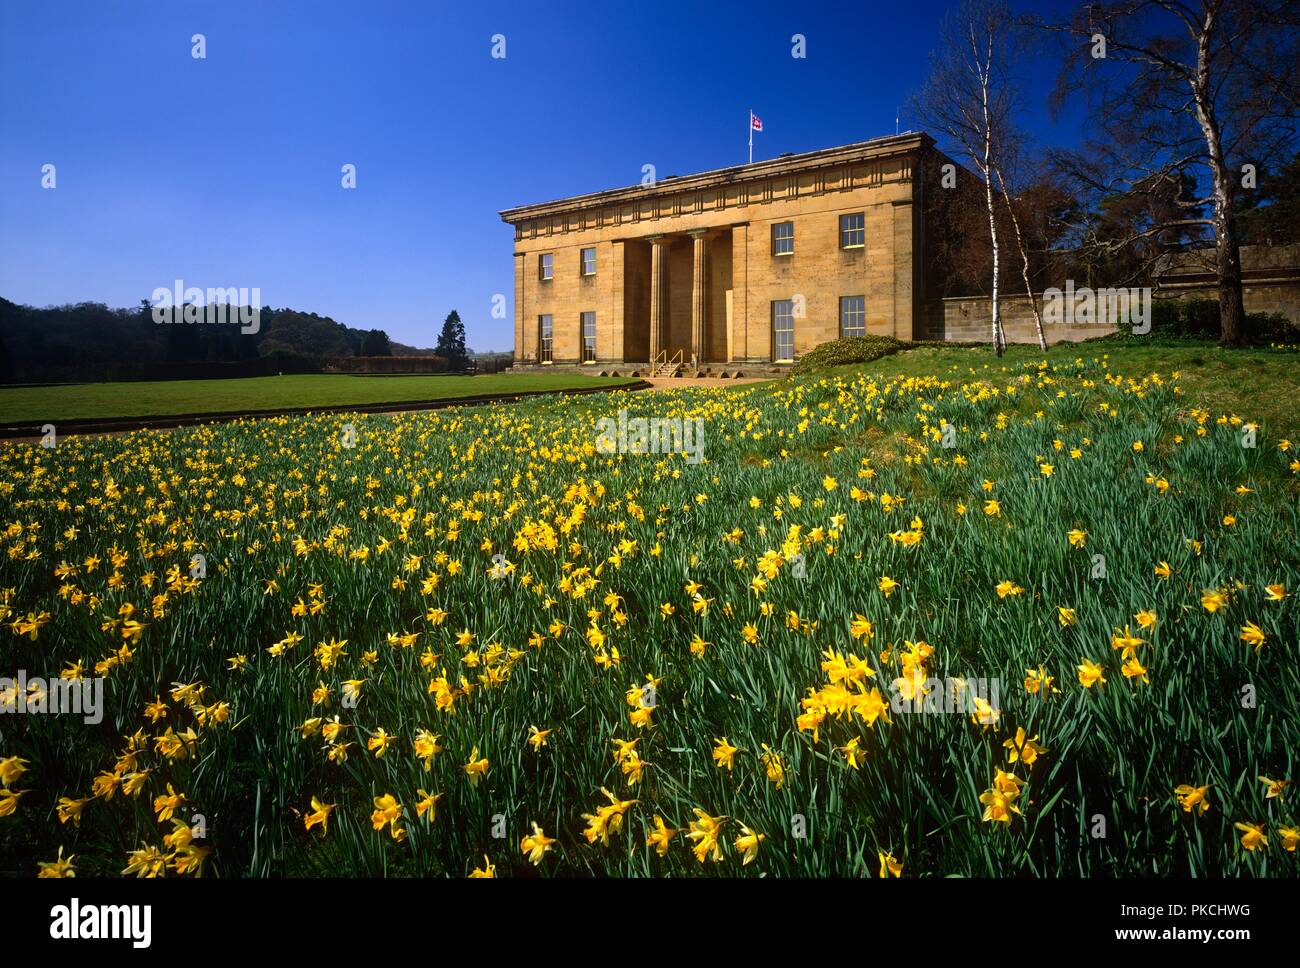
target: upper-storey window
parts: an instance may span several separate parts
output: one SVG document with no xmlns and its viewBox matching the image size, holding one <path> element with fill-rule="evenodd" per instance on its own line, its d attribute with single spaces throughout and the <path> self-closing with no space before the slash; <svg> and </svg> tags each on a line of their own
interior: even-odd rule
<svg viewBox="0 0 1300 968">
<path fill-rule="evenodd" d="M 772 255 L 777 256 L 794 255 L 794 227 L 792 222 L 774 223 L 772 229 Z"/>
<path fill-rule="evenodd" d="M 553 256 L 550 252 L 539 255 L 539 278 L 544 281 L 553 279 Z"/>
<path fill-rule="evenodd" d="M 596 273 L 596 248 L 581 248 L 581 274 L 584 276 L 594 276 Z"/>
<path fill-rule="evenodd" d="M 863 212 L 840 215 L 840 244 L 842 248 L 859 248 L 865 246 L 865 220 Z"/>
</svg>

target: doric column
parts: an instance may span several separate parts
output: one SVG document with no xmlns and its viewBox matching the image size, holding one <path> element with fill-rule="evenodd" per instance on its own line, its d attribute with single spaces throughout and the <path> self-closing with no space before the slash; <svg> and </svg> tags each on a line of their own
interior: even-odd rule
<svg viewBox="0 0 1300 968">
<path fill-rule="evenodd" d="M 732 299 L 730 329 L 728 336 L 728 362 L 748 361 L 749 354 L 748 321 L 748 223 L 736 223 L 731 229 Z"/>
<path fill-rule="evenodd" d="M 650 361 L 653 366 L 660 351 L 663 333 L 664 313 L 664 273 L 666 240 L 662 234 L 647 237 L 652 246 L 650 300 Z"/>
<path fill-rule="evenodd" d="M 708 235 L 705 230 L 696 230 L 689 233 L 693 241 L 692 312 L 692 354 L 694 367 L 698 369 L 703 364 L 705 355 L 705 332 L 707 312 L 706 280 Z"/>
</svg>

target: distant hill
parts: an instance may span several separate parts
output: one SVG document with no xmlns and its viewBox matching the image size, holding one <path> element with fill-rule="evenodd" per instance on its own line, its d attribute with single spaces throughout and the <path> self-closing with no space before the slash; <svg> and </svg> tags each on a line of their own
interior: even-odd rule
<svg viewBox="0 0 1300 968">
<path fill-rule="evenodd" d="M 329 317 L 292 309 L 261 308 L 258 333 L 241 334 L 238 324 L 155 324 L 150 303 L 144 301 L 135 309 L 113 308 L 94 302 L 39 308 L 18 304 L 0 297 L 0 380 L 33 380 L 62 378 L 72 367 L 91 372 L 123 364 L 170 364 L 250 361 L 264 356 L 322 358 L 373 355 L 415 356 L 432 354 L 432 350 L 413 347 L 390 341 L 385 332 L 352 328 Z"/>
</svg>

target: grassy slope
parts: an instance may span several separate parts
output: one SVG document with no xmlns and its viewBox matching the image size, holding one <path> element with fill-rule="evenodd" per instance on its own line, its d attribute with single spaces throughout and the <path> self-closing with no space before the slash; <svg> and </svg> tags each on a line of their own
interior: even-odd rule
<svg viewBox="0 0 1300 968">
<path fill-rule="evenodd" d="M 496 374 L 476 376 L 403 376 L 297 375 L 235 379 L 90 384 L 21 388 L 0 388 L 0 423 L 86 418 L 142 416 L 333 406 L 460 398 L 478 395 L 623 385 L 633 381 L 565 374 Z"/>
<path fill-rule="evenodd" d="M 990 376 L 1019 369 L 1023 363 L 1044 359 L 1055 366 L 1077 359 L 1088 360 L 1106 358 L 1112 372 L 1135 379 L 1156 372 L 1166 376 L 1177 370 L 1189 405 L 1203 406 L 1215 413 L 1234 411 L 1292 438 L 1300 432 L 1300 415 L 1295 404 L 1300 400 L 1300 355 L 1294 350 L 1260 348 L 1226 351 L 1209 342 L 1100 342 L 1052 347 L 1046 357 L 1034 346 L 1018 345 L 1010 347 L 1000 362 L 989 349 L 919 347 L 866 364 L 836 367 L 820 372 L 826 375 L 846 375 L 861 372 L 882 377 L 935 375 L 964 381 L 983 372 Z"/>
<path fill-rule="evenodd" d="M 28 874 L 66 845 L 86 875 L 121 871 L 128 851 L 161 835 L 149 803 L 172 780 L 211 818 L 214 873 L 465 874 L 488 853 L 503 873 L 532 873 L 513 834 L 535 819 L 559 840 L 544 869 L 571 874 L 869 874 L 887 849 L 914 875 L 1295 874 L 1294 855 L 1241 850 L 1232 821 L 1292 822 L 1293 797 L 1265 802 L 1258 774 L 1293 778 L 1296 743 L 1295 601 L 1264 602 L 1262 582 L 1298 585 L 1294 533 L 1294 480 L 1270 435 L 1245 454 L 1225 427 L 1197 439 L 1161 387 L 1138 397 L 1095 384 L 1076 403 L 1045 404 L 1055 386 L 978 399 L 926 386 L 882 402 L 859 383 L 843 398 L 818 377 L 768 386 L 645 394 L 636 403 L 643 414 L 695 412 L 708 421 L 708 463 L 661 470 L 659 458 L 571 464 L 618 401 L 600 396 L 533 400 L 515 406 L 367 418 L 352 452 L 336 446 L 338 419 L 324 417 L 77 440 L 49 453 L 27 447 L 0 451 L 0 521 L 39 520 L 14 543 L 46 552 L 0 559 L 0 588 L 13 586 L 15 612 L 49 609 L 53 618 L 38 640 L 3 632 L 13 666 L 31 669 L 98 660 L 121 640 L 99 615 L 57 593 L 53 564 L 109 554 L 112 526 L 137 527 L 154 546 L 193 538 L 213 563 L 238 558 L 147 622 L 133 662 L 110 677 L 112 718 L 90 737 L 65 717 L 18 717 L 15 751 L 31 760 L 23 806 L 0 826 L 0 871 Z M 793 723 L 807 689 L 825 684 L 824 649 L 850 650 L 871 660 L 883 690 L 900 665 L 878 653 L 923 637 L 934 646 L 933 673 L 1006 677 L 1006 718 L 988 731 L 960 716 L 895 716 L 892 725 L 828 717 L 817 740 Z M 1111 371 L 1134 375 L 1182 368 L 1185 403 L 1283 422 L 1296 388 L 1289 357 L 1264 352 L 1224 355 L 1207 347 L 1096 346 L 1054 349 L 1052 363 L 1108 353 Z M 174 681 L 201 681 L 238 710 L 240 728 L 204 730 L 200 769 L 150 756 L 145 797 L 91 803 L 81 828 L 57 823 L 55 797 L 85 796 L 132 729 L 182 728 L 193 716 L 177 701 L 164 724 L 145 723 L 139 710 Z M 457 678 L 458 628 L 515 648 L 555 620 L 565 627 L 527 650 L 511 681 L 464 697 L 455 716 L 432 709 L 419 650 L 433 646 Z M 568 536 L 583 550 L 508 552 L 555 603 L 488 578 L 489 550 L 508 545 L 524 520 L 549 520 L 594 478 L 610 489 Z M 326 761 L 319 738 L 299 738 L 318 681 L 367 677 L 363 705 L 342 711 L 354 748 L 344 767 Z M 1036 351 L 1016 349 L 1001 363 L 982 350 L 923 349 L 837 372 L 874 378 L 987 368 L 999 386 Z M 683 827 L 697 807 L 728 817 L 722 865 L 695 861 L 680 833 L 664 859 L 641 847 L 653 815 Z M 808 545 L 806 580 L 784 567 L 759 597 L 750 584 L 755 561 L 798 524 L 807 534 L 838 513 L 848 520 L 843 535 Z M 920 406 L 934 398 L 934 412 L 960 426 L 968 464 L 903 461 Z M 125 591 L 106 590 L 106 566 L 70 579 L 110 603 L 147 601 L 138 573 L 184 567 L 185 549 L 174 545 L 155 560 L 128 555 Z M 1147 607 L 1161 618 L 1138 652 L 1152 674 L 1142 686 L 1123 677 L 1111 636 Z M 586 843 L 582 815 L 602 803 L 602 785 L 639 802 L 611 846 Z M 1030 782 L 1012 824 L 982 822 L 979 794 L 1002 767 Z M 349 556 L 397 533 L 396 521 L 356 510 L 408 500 L 415 482 L 424 488 L 410 508 L 434 515 L 388 552 Z M 612 591 L 630 624 L 598 619 L 624 657 L 619 670 L 598 670 L 584 633 Z M 631 727 L 625 689 L 646 675 L 663 676 L 653 729 Z M 409 844 L 371 830 L 372 797 L 390 790 L 406 805 Z M 60 502 L 59 487 L 111 475 L 128 491 L 108 504 Z M 637 738 L 650 769 L 631 789 L 610 758 L 610 737 Z M 440 502 L 493 491 L 521 505 L 507 522 L 488 499 L 478 520 Z M 1049 749 L 1035 765 L 1010 764 L 1004 744 L 1021 724 Z M 392 585 L 408 552 L 441 578 L 433 594 Z M 1181 812 L 1172 796 L 1178 783 L 1210 784 L 1213 807 L 1204 817 Z M 436 729 L 447 749 L 426 772 L 408 751 L 415 728 Z M 743 822 L 769 836 L 755 864 L 743 868 L 730 840 Z M 254 497 L 278 509 L 233 529 L 203 506 L 238 508 Z M 1084 451 L 1044 478 L 1035 459 L 1058 434 Z M 340 669 L 320 671 L 306 650 L 335 636 L 353 641 Z M 301 813 L 314 795 L 338 806 L 326 837 L 304 829 Z M 571 598 L 566 561 L 604 567 L 594 593 Z M 1056 677 L 1061 692 L 1043 700 L 1020 688 L 1021 675 L 1041 664 Z M 419 788 L 444 793 L 432 830 L 410 814 Z M 289 606 L 317 582 L 329 604 L 319 616 L 292 617 Z M 1074 677 L 1080 658 L 1103 663 L 1110 684 L 1085 692 Z M 306 636 L 295 659 L 271 660 L 264 650 L 292 627 Z M 763 743 L 780 750 L 789 773 L 779 790 L 763 774 Z M 734 772 L 714 768 L 709 753 L 718 735 L 741 747 Z M 471 787 L 462 769 L 473 748 L 492 758 L 489 776 Z M 902 512 L 850 496 L 854 485 L 906 498 Z M 363 746 L 380 725 L 402 739 L 383 760 Z M 168 490 L 166 515 L 143 505 L 173 473 L 194 480 Z M 922 517 L 925 542 L 906 549 L 886 537 Z M 1244 621 L 1262 622 L 1270 642 L 1256 653 L 1238 638 Z M 1232 604 L 1214 615 L 1199 604 L 1203 588 L 1230 588 Z M 851 639 L 848 621 L 860 611 L 876 624 L 871 641 Z M 530 723 L 557 730 L 542 752 L 524 745 Z M 987 477 L 1006 508 L 996 519 L 980 512 Z M 1237 691 L 1244 680 L 1259 687 L 1259 712 L 1243 713 Z M 513 837 L 499 842 L 486 833 L 505 803 Z M 810 820 L 810 837 L 795 844 L 785 835 L 794 812 Z M 697 580 L 714 609 L 697 615 L 684 588 Z M 281 490 L 299 469 L 318 476 L 290 500 Z M 417 647 L 390 648 L 385 632 L 419 630 Z M 614 568 L 607 558 L 624 537 L 642 548 Z M 841 744 L 860 737 L 867 758 L 850 769 Z M 1095 843 L 1086 832 L 1098 812 L 1109 822 L 1110 838 Z M 1003 579 L 1024 583 L 1026 594 L 1003 599 L 994 588 Z M 1147 469 L 1173 481 L 1163 497 L 1143 480 Z M 335 552 L 320 545 L 344 521 L 350 530 Z M 1152 564 L 1167 557 L 1175 568 L 1169 582 L 1154 578 Z M 1088 577 L 1096 552 L 1106 554 L 1107 580 Z M 455 575 L 435 561 L 441 550 L 465 562 Z M 902 583 L 889 599 L 875 585 L 887 573 Z M 1086 549 L 1067 545 L 1067 528 L 1087 530 Z M 295 534 L 318 544 L 303 556 L 288 547 Z M 429 604 L 449 611 L 444 626 L 428 624 Z M 1056 608 L 1078 608 L 1077 624 L 1062 627 Z M 247 672 L 231 671 L 226 656 L 248 654 Z M 758 626 L 759 644 L 741 640 L 743 622 Z M 689 649 L 696 632 L 708 646 L 698 659 Z M 1062 372 L 1057 383 L 1079 393 L 1080 381 Z M 526 471 L 537 487 L 509 483 Z M 628 493 L 648 515 L 628 512 Z M 50 468 L 37 482 L 30 461 Z"/>
</svg>

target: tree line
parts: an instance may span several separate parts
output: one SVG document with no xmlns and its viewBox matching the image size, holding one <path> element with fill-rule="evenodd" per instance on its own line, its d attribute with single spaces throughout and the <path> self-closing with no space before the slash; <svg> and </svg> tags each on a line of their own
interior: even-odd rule
<svg viewBox="0 0 1300 968">
<path fill-rule="evenodd" d="M 444 355 L 451 370 L 465 369 L 469 360 L 463 325 L 454 309 L 446 319 L 436 350 L 421 349 L 392 341 L 384 329 L 355 329 L 326 316 L 285 308 L 260 308 L 256 333 L 243 333 L 238 325 L 159 324 L 154 321 L 152 304 L 144 300 L 135 309 L 117 308 L 93 302 L 39 308 L 22 305 L 0 297 L 0 381 L 43 379 L 101 379 L 116 371 L 144 367 L 150 372 L 193 372 L 196 364 L 247 364 L 272 358 L 275 366 L 264 371 L 305 372 L 318 367 L 320 360 L 345 357 Z M 262 369 L 230 367 L 230 373 L 258 372 Z"/>
<path fill-rule="evenodd" d="M 991 342 L 1000 355 L 1005 343 L 999 303 L 1008 290 L 1029 294 L 1042 349 L 1047 345 L 1036 293 L 1068 277 L 1087 285 L 1121 286 L 1151 279 L 1154 270 L 1176 252 L 1201 252 L 1216 275 L 1220 344 L 1239 347 L 1248 337 L 1242 294 L 1241 246 L 1300 243 L 1300 154 L 1296 154 L 1300 80 L 1300 9 L 1293 0 L 1138 0 L 1079 4 L 1062 19 L 1013 14 L 1004 0 L 963 0 L 945 18 L 926 82 L 909 101 L 910 112 L 965 169 L 934 194 L 933 235 L 945 275 L 937 281 L 944 294 L 986 293 L 992 300 Z M 1082 108 L 1089 132 L 1076 149 L 1035 145 L 1020 121 L 1032 87 L 1031 68 L 1057 64 L 1048 106 L 1055 116 Z"/>
</svg>

